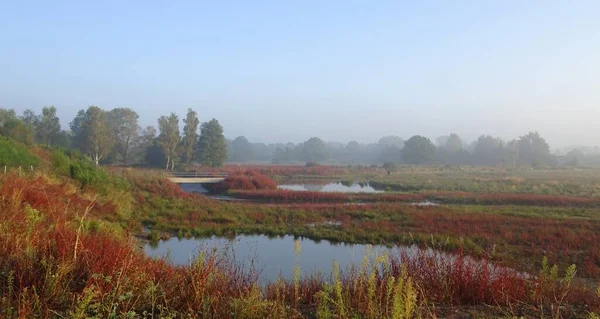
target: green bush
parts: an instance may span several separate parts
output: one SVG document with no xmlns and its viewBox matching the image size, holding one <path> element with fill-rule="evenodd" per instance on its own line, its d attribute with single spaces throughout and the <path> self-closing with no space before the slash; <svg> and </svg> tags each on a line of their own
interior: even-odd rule
<svg viewBox="0 0 600 319">
<path fill-rule="evenodd" d="M 82 188 L 90 186 L 95 188 L 99 191 L 104 194 L 112 190 L 129 190 L 129 184 L 125 179 L 108 173 L 105 169 L 96 165 L 89 159 L 77 151 L 56 149 L 51 154 L 51 163 L 55 173 L 61 176 L 69 177 L 79 182 Z"/>
<path fill-rule="evenodd" d="M 108 175 L 105 170 L 96 166 L 95 164 L 90 161 L 82 160 L 76 160 L 70 164 L 70 177 L 80 182 L 83 189 L 87 186 L 92 186 L 96 187 L 101 186 L 104 182 L 108 180 Z"/>
<path fill-rule="evenodd" d="M 51 153 L 51 160 L 52 168 L 53 166 L 55 172 L 60 175 L 66 176 L 70 174 L 70 169 L 71 161 L 69 157 L 63 152 L 59 150 L 56 150 Z"/>
<path fill-rule="evenodd" d="M 34 155 L 24 146 L 17 144 L 10 140 L 2 137 L 0 137 L 0 166 L 17 167 L 22 167 L 26 168 L 30 166 L 34 166 L 38 164 L 39 159 Z"/>
</svg>

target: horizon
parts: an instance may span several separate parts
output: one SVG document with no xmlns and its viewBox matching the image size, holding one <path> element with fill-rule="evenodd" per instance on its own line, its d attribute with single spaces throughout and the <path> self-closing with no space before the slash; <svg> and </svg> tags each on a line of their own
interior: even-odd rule
<svg viewBox="0 0 600 319">
<path fill-rule="evenodd" d="M 591 0 L 568 4 L 557 1 L 482 3 L 400 3 L 391 1 L 378 3 L 340 2 L 203 4 L 185 1 L 167 5 L 148 2 L 110 2 L 99 4 L 65 1 L 57 3 L 30 2 L 8 3 L 0 14 L 0 34 L 6 47 L 0 51 L 0 106 L 15 109 L 19 114 L 29 108 L 39 113 L 43 106 L 56 105 L 63 130 L 79 110 L 94 104 L 105 109 L 128 107 L 140 113 L 140 127 L 155 126 L 157 117 L 174 112 L 182 119 L 188 107 L 194 109 L 202 122 L 215 118 L 223 125 L 227 139 L 244 136 L 253 143 L 300 143 L 314 136 L 326 141 L 371 143 L 384 136 L 395 135 L 407 139 L 416 134 L 432 139 L 455 132 L 469 142 L 484 134 L 510 140 L 535 130 L 555 149 L 578 145 L 599 146 L 600 88 L 598 53 L 600 49 L 600 23 L 595 15 L 600 4 Z"/>
</svg>

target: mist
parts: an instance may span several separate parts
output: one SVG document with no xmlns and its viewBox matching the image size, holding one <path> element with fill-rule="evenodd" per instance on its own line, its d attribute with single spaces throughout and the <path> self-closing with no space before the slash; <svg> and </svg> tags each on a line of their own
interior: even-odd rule
<svg viewBox="0 0 600 319">
<path fill-rule="evenodd" d="M 230 141 L 241 135 L 253 143 L 302 143 L 315 136 L 326 142 L 371 144 L 390 134 L 407 140 L 417 134 L 433 140 L 453 132 L 469 143 L 486 134 L 508 142 L 530 132 L 539 132 L 552 149 L 593 148 L 599 144 L 600 88 L 600 40 L 597 1 L 579 1 L 575 4 L 558 2 L 444 3 L 407 3 L 385 2 L 368 3 L 238 4 L 233 8 L 223 4 L 200 5 L 192 2 L 165 7 L 154 4 L 129 3 L 85 4 L 66 6 L 40 3 L 33 8 L 18 2 L 9 3 L 0 15 L 0 36 L 4 39 L 0 57 L 0 106 L 21 113 L 29 108 L 39 113 L 43 106 L 56 105 L 62 127 L 66 129 L 78 110 L 97 105 L 106 110 L 124 106 L 138 112 L 140 127 L 156 126 L 158 117 L 172 112 L 183 116 L 188 108 L 194 109 L 202 122 L 217 118 Z"/>
</svg>

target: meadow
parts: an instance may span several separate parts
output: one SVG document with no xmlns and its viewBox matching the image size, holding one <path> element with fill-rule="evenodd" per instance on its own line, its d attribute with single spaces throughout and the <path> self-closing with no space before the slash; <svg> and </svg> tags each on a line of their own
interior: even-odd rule
<svg viewBox="0 0 600 319">
<path fill-rule="evenodd" d="M 170 318 L 191 317 L 224 318 L 419 318 L 517 317 L 568 318 L 593 317 L 600 309 L 600 245 L 599 172 L 593 168 L 542 169 L 405 167 L 388 175 L 386 171 L 375 167 L 227 166 L 219 170 L 233 173 L 231 180 L 214 190 L 250 200 L 246 202 L 220 202 L 200 194 L 185 193 L 159 172 L 117 167 L 106 169 L 94 167 L 74 153 L 33 149 L 42 168 L 30 174 L 9 173 L 0 177 L 0 317 L 94 318 Z M 151 259 L 139 247 L 139 238 L 150 240 L 173 237 L 234 236 L 240 234 L 292 235 L 337 242 L 416 246 L 433 250 L 433 254 L 377 256 L 351 269 L 339 269 L 329 276 L 316 274 L 283 278 L 261 287 L 257 281 L 257 269 L 247 269 L 219 251 L 203 251 L 191 265 L 176 266 L 167 260 Z M 385 183 L 391 191 L 381 194 L 349 194 L 278 191 L 271 180 L 354 180 Z M 413 205 L 424 200 L 437 202 L 437 206 Z M 439 258 L 438 253 L 451 253 L 452 259 Z"/>
</svg>

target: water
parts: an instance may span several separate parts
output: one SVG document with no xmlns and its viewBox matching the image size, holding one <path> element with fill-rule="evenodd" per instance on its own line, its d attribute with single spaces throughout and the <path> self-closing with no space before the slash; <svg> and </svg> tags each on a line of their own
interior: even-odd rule
<svg viewBox="0 0 600 319">
<path fill-rule="evenodd" d="M 409 205 L 423 207 L 435 206 L 439 206 L 439 204 L 434 202 L 431 202 L 427 200 L 424 200 L 426 201 L 412 203 Z"/>
<path fill-rule="evenodd" d="M 367 245 L 353 244 L 336 244 L 323 240 L 319 242 L 304 238 L 299 238 L 301 250 L 297 257 L 295 251 L 295 241 L 293 236 L 287 236 L 271 238 L 264 235 L 243 235 L 232 239 L 217 237 L 213 237 L 202 239 L 180 239 L 174 238 L 164 241 L 160 241 L 156 247 L 147 244 L 144 249 L 148 255 L 155 257 L 163 257 L 168 256 L 173 263 L 179 265 L 188 265 L 197 256 L 199 249 L 209 249 L 216 248 L 225 250 L 247 269 L 253 266 L 258 270 L 262 270 L 260 279 L 262 282 L 269 281 L 275 281 L 280 273 L 283 278 L 291 279 L 297 261 L 303 274 L 313 274 L 320 271 L 327 279 L 331 273 L 333 260 L 337 261 L 342 270 L 353 264 L 360 266 L 361 262 L 367 251 Z M 386 252 L 391 253 L 398 250 L 380 246 L 371 246 L 372 256 L 375 252 L 380 255 Z"/>
<path fill-rule="evenodd" d="M 248 201 L 242 199 L 236 198 L 231 196 L 210 194 L 210 193 L 202 184 L 198 183 L 181 183 L 183 184 L 178 184 L 181 189 L 185 192 L 190 193 L 195 193 L 202 194 L 211 198 L 212 199 L 222 201 Z"/>
<path fill-rule="evenodd" d="M 181 183 L 183 184 L 178 184 L 181 189 L 185 192 L 190 193 L 195 193 L 208 194 L 208 190 L 201 184 L 197 183 Z"/>
<path fill-rule="evenodd" d="M 376 189 L 371 186 L 367 183 L 359 183 L 355 182 L 350 184 L 348 183 L 334 182 L 336 183 L 318 184 L 289 184 L 279 185 L 278 188 L 281 189 L 297 191 L 305 191 L 328 192 L 355 193 L 381 193 L 382 191 Z"/>
</svg>

